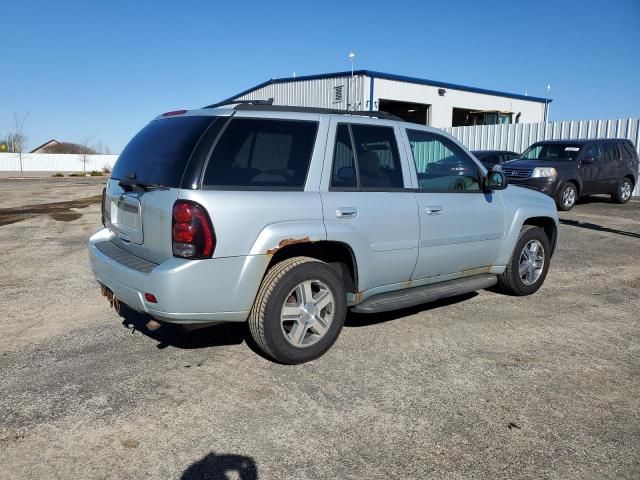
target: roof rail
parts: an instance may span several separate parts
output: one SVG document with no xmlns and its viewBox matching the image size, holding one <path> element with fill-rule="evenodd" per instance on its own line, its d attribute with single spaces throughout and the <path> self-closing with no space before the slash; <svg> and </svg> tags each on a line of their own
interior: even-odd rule
<svg viewBox="0 0 640 480">
<path fill-rule="evenodd" d="M 241 105 L 272 105 L 275 98 L 271 97 L 271 98 L 264 100 L 226 100 L 218 103 L 212 104 L 202 108 L 216 108 L 227 105 L 232 105 L 236 104 Z"/>
<path fill-rule="evenodd" d="M 288 106 L 282 105 L 275 105 L 264 103 L 240 103 L 233 109 L 240 111 L 240 110 L 249 111 L 277 111 L 303 113 L 334 114 L 364 116 L 373 117 L 383 119 L 399 121 L 404 121 L 402 118 L 383 111 L 354 111 L 313 107 Z"/>
</svg>

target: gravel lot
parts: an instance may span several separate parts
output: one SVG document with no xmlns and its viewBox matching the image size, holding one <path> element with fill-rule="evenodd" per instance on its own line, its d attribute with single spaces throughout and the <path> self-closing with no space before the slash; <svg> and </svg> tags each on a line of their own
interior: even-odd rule
<svg viewBox="0 0 640 480">
<path fill-rule="evenodd" d="M 99 197 L 104 179 L 0 179 L 0 477 L 9 478 L 258 478 L 262 479 L 351 478 L 640 478 L 640 200 L 618 207 L 605 198 L 590 199 L 562 216 L 561 243 L 544 286 L 534 297 L 516 298 L 485 292 L 392 314 L 350 317 L 335 347 L 319 360 L 299 367 L 273 364 L 255 352 L 244 325 L 223 325 L 186 333 L 174 328 L 144 329 L 146 319 L 131 315 L 120 319 L 100 295 L 89 269 L 85 241 L 100 224 Z M 46 208 L 51 202 L 71 202 Z"/>
</svg>

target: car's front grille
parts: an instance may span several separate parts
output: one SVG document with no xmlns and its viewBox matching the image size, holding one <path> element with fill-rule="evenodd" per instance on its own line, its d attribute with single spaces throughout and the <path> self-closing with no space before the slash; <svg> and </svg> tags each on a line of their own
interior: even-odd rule
<svg viewBox="0 0 640 480">
<path fill-rule="evenodd" d="M 513 168 L 503 167 L 503 171 L 507 177 L 520 179 L 523 178 L 529 178 L 531 175 L 533 170 L 531 169 Z"/>
<path fill-rule="evenodd" d="M 145 273 L 151 272 L 157 265 L 157 264 L 148 261 L 131 254 L 123 250 L 111 242 L 109 241 L 104 241 L 95 244 L 95 247 L 102 253 L 113 260 L 129 268 Z"/>
</svg>

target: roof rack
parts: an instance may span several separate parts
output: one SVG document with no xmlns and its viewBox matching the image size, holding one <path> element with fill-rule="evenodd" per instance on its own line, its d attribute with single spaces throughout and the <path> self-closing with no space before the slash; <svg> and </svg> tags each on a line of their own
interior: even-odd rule
<svg viewBox="0 0 640 480">
<path fill-rule="evenodd" d="M 233 109 L 240 111 L 277 111 L 303 113 L 332 114 L 351 115 L 373 117 L 383 119 L 399 121 L 403 121 L 403 119 L 392 114 L 382 111 L 354 111 L 346 110 L 311 107 L 290 106 L 280 105 L 274 105 L 267 103 L 240 103 Z"/>
<path fill-rule="evenodd" d="M 271 97 L 271 98 L 264 100 L 226 100 L 218 103 L 212 104 L 202 108 L 218 108 L 222 106 L 231 105 L 272 105 L 275 98 Z"/>
</svg>

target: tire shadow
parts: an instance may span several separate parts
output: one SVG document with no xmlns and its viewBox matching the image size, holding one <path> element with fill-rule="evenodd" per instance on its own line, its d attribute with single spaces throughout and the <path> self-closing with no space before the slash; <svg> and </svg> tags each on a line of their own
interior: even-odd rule
<svg viewBox="0 0 640 480">
<path fill-rule="evenodd" d="M 218 454 L 211 452 L 201 459 L 195 462 L 186 469 L 181 476 L 181 480 L 226 480 L 232 478 L 236 478 L 240 480 L 258 480 L 258 471 L 257 466 L 253 458 L 246 456 L 231 454 Z"/>
</svg>

